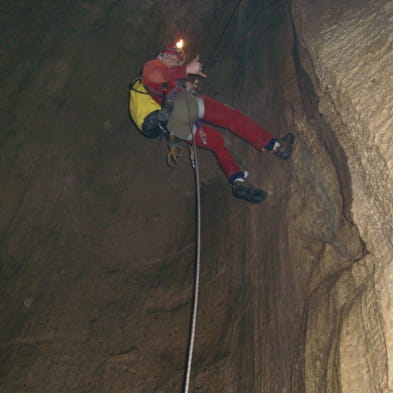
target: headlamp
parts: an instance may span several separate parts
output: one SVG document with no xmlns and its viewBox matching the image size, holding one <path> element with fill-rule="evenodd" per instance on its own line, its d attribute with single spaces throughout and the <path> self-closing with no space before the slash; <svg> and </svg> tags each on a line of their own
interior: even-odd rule
<svg viewBox="0 0 393 393">
<path fill-rule="evenodd" d="M 161 52 L 163 54 L 168 53 L 176 55 L 179 59 L 182 65 L 184 63 L 185 59 L 185 54 L 183 50 L 184 43 L 183 39 L 178 40 L 175 45 L 168 46 L 162 49 Z"/>
</svg>

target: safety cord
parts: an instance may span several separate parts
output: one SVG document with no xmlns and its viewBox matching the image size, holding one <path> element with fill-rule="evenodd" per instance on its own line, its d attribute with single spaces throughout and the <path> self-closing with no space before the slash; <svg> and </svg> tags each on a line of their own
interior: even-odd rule
<svg viewBox="0 0 393 393">
<path fill-rule="evenodd" d="M 199 170 L 199 166 L 197 152 L 197 147 L 193 130 L 193 125 L 190 124 L 192 139 L 192 147 L 193 151 L 191 155 L 191 160 L 195 175 L 197 210 L 197 234 L 196 265 L 194 287 L 193 300 L 192 319 L 188 354 L 188 358 L 185 378 L 184 387 L 184 393 L 188 393 L 189 391 L 190 377 L 191 373 L 193 352 L 195 339 L 196 325 L 199 292 L 200 270 L 200 259 L 201 237 L 201 214 L 200 191 Z M 189 119 L 191 119 L 189 104 L 187 94 L 187 104 Z"/>
<path fill-rule="evenodd" d="M 233 9 L 220 35 L 217 40 L 216 44 L 212 47 L 215 48 L 210 54 L 210 55 L 205 63 L 204 61 L 204 70 L 215 64 L 214 63 L 213 61 L 215 56 L 219 51 L 221 45 L 223 41 L 224 35 L 229 27 L 233 25 L 233 19 L 238 11 L 241 4 L 242 0 L 238 0 Z"/>
</svg>

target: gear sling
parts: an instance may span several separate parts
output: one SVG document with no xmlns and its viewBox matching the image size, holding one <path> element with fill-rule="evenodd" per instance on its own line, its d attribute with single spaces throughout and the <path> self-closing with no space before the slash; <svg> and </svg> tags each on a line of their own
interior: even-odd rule
<svg viewBox="0 0 393 393">
<path fill-rule="evenodd" d="M 162 107 L 152 98 L 151 94 L 143 84 L 142 79 L 138 76 L 130 85 L 129 109 L 132 120 L 144 136 L 150 138 L 155 138 L 163 134 L 168 138 L 168 150 L 167 162 L 169 166 L 173 168 L 177 166 L 177 161 L 183 154 L 183 149 L 176 137 L 167 130 L 166 125 L 169 119 L 170 111 L 165 107 L 166 101 L 166 93 L 168 84 L 164 82 L 163 86 Z"/>
<path fill-rule="evenodd" d="M 143 135 L 149 138 L 154 138 L 160 135 L 165 126 L 165 117 L 163 115 L 161 106 L 154 100 L 149 92 L 144 86 L 140 77 L 138 77 L 131 83 L 130 87 L 129 108 L 131 117 L 137 128 L 141 131 Z"/>
</svg>

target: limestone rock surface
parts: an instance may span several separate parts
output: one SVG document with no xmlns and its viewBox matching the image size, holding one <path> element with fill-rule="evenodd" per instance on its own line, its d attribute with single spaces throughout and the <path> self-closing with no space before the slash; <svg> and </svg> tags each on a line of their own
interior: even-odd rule
<svg viewBox="0 0 393 393">
<path fill-rule="evenodd" d="M 393 118 L 392 106 L 393 16 L 393 4 L 389 1 L 354 2 L 350 1 L 326 3 L 322 1 L 311 2 L 295 0 L 292 5 L 294 23 L 299 42 L 301 66 L 309 76 L 317 97 L 319 113 L 330 125 L 347 159 L 352 190 L 351 216 L 366 247 L 367 255 L 346 274 L 351 276 L 352 286 L 347 288 L 354 296 L 353 302 L 342 316 L 341 326 L 335 338 L 336 346 L 336 365 L 342 391 L 349 392 L 369 392 L 390 391 L 392 387 L 392 310 L 392 274 L 393 194 L 392 190 L 393 170 L 392 128 Z M 315 377 L 315 373 L 310 372 L 310 378 Z"/>
</svg>

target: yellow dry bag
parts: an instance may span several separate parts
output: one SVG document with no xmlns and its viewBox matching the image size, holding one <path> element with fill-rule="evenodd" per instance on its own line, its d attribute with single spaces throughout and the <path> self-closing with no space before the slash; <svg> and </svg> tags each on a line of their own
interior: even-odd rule
<svg viewBox="0 0 393 393">
<path fill-rule="evenodd" d="M 129 107 L 131 118 L 137 127 L 146 137 L 153 138 L 160 135 L 161 131 L 158 115 L 161 107 L 151 96 L 143 84 L 141 78 L 137 78 L 132 83 L 130 88 Z"/>
</svg>

